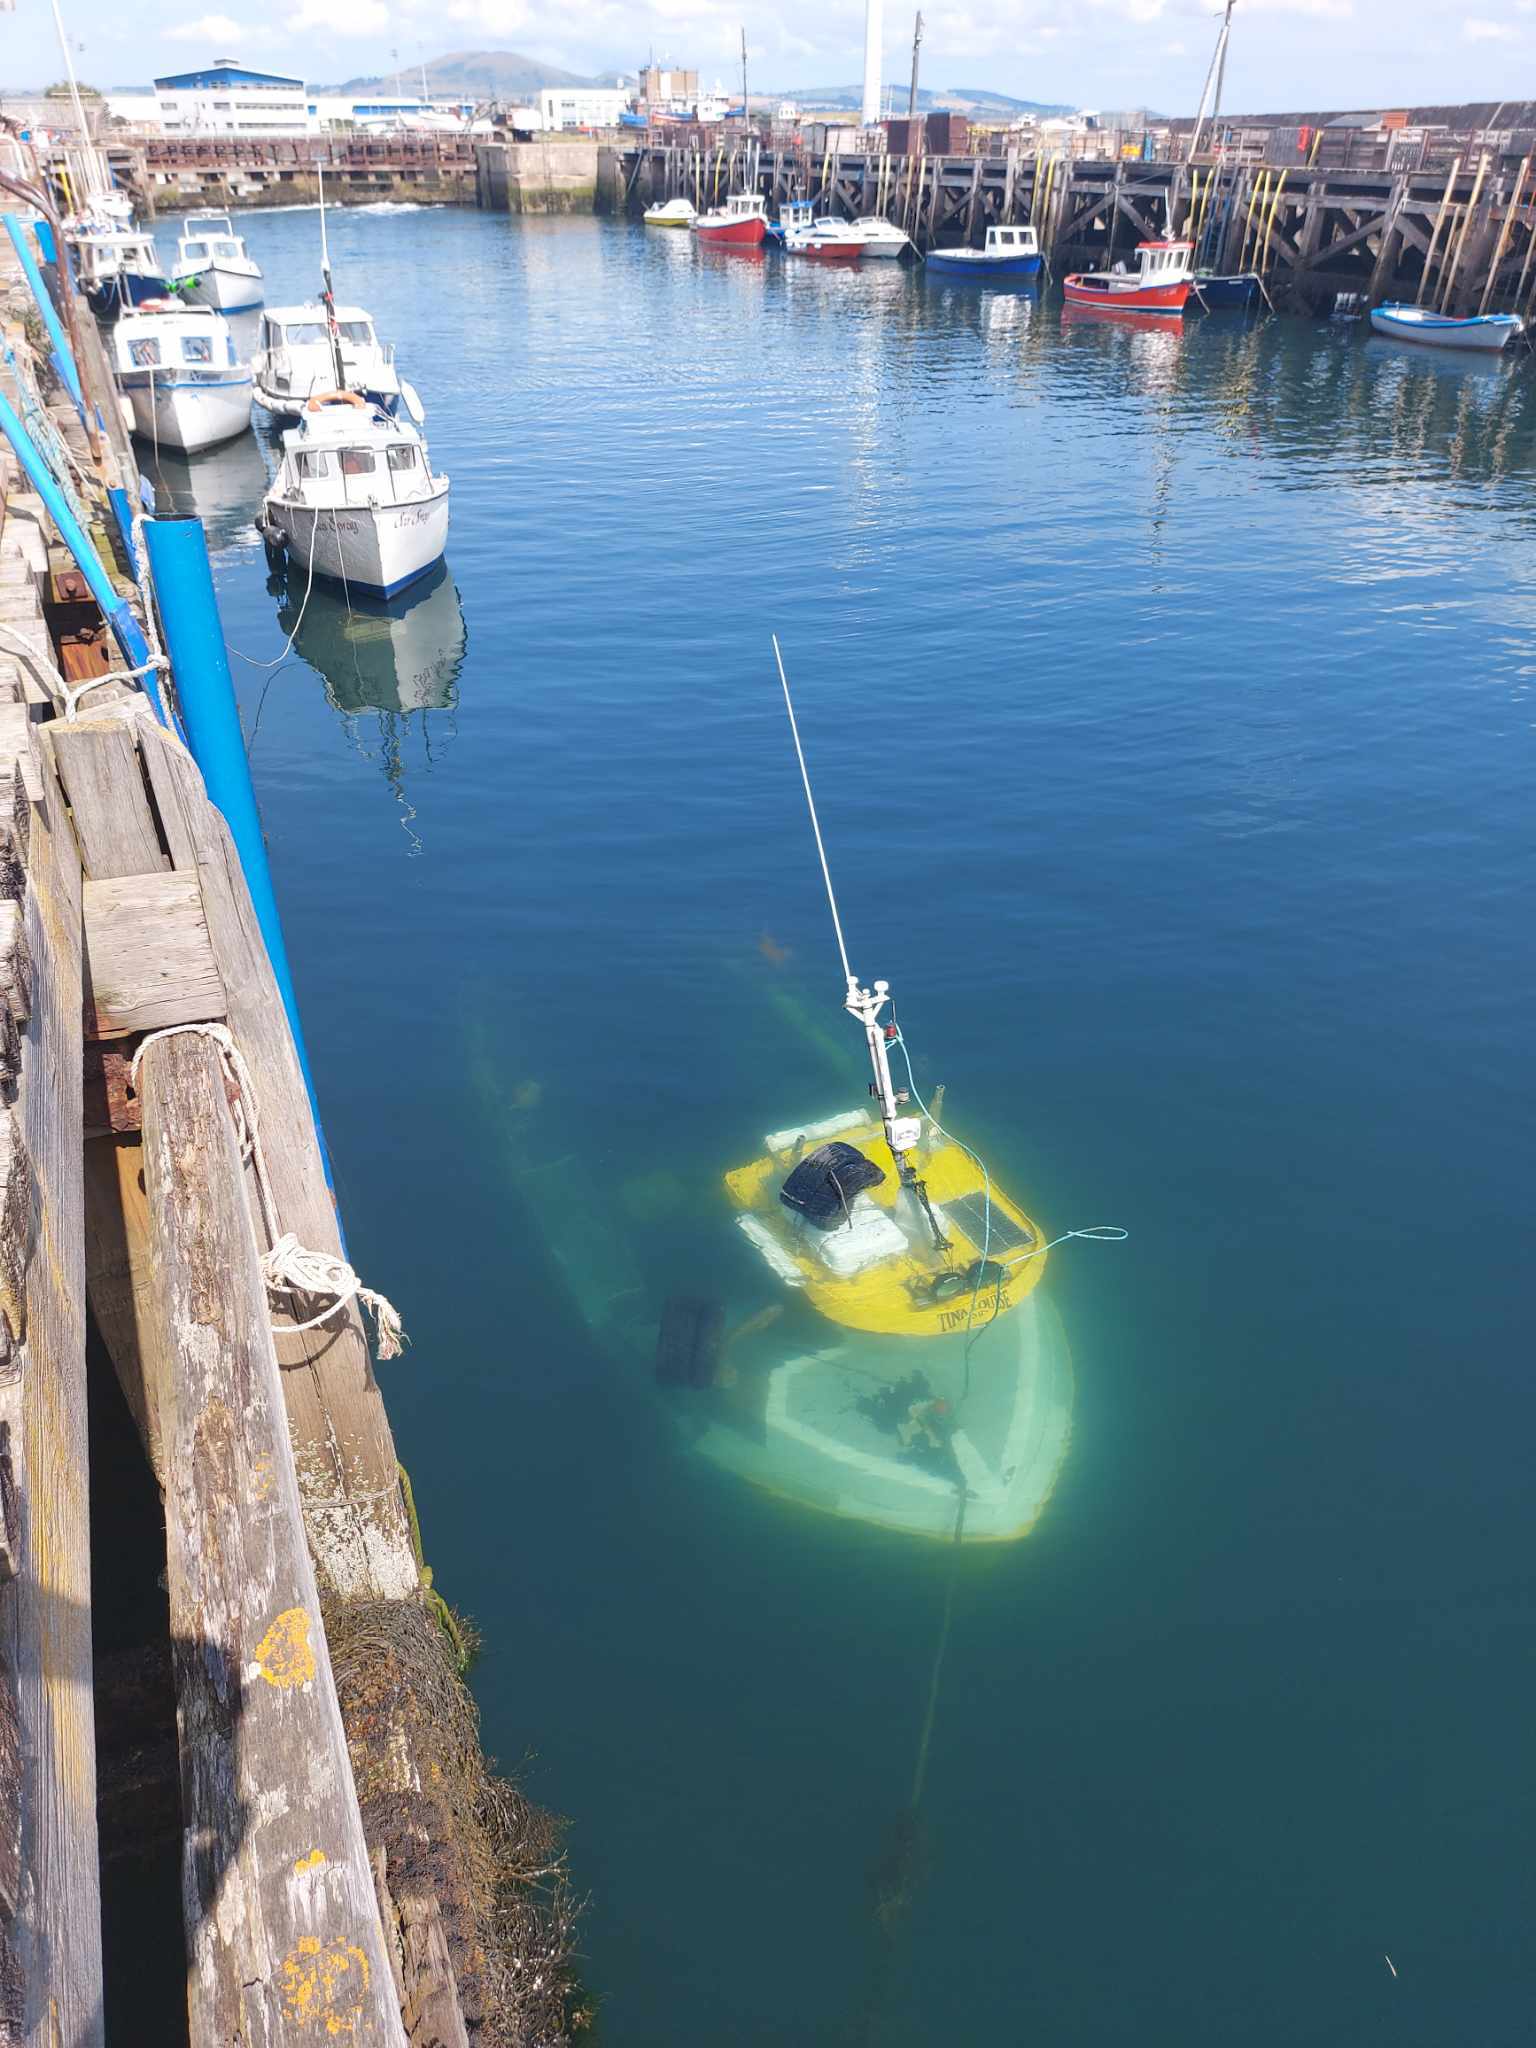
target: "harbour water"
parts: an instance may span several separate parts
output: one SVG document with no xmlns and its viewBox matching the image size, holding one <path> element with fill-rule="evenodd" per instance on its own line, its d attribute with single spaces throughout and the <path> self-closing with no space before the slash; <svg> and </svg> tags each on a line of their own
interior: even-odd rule
<svg viewBox="0 0 1536 2048">
<path fill-rule="evenodd" d="M 250 527 L 262 481 L 250 443 L 166 471 L 177 506 L 208 517 L 241 703 L 355 1261 L 403 1307 L 413 1348 L 384 1374 L 438 1581 L 485 1632 L 476 1679 L 489 1747 L 571 1820 L 590 1986 L 614 2048 L 875 2042 L 1514 2044 L 1528 2029 L 1533 1408 L 1522 1214 L 1528 1184 L 1536 393 L 1527 364 L 1448 361 L 1320 322 L 1190 318 L 1182 334 L 1064 321 L 1046 297 L 722 254 L 621 223 L 367 209 L 331 216 L 338 295 L 370 307 L 426 401 L 433 462 L 454 480 L 447 572 L 403 617 L 356 616 L 318 587 L 297 627 Z M 856 969 L 894 982 L 921 1085 L 1049 1232 L 1114 1222 L 1128 1242 L 1062 1246 L 1043 1286 L 1072 1346 L 1074 1435 L 1052 1502 L 1027 1541 L 961 1553 L 786 1506 L 688 1454 L 647 1369 L 662 1300 L 712 1292 L 743 1313 L 772 1293 L 735 1240 L 720 1181 L 771 1127 L 857 1105 L 863 1082 L 770 657 L 775 630 L 789 660 Z M 882 1937 L 870 1881 L 910 1792 L 952 1569 L 953 1601 L 905 1906 Z M 246 219 L 272 304 L 309 296 L 317 277 L 315 213 Z"/>
</svg>

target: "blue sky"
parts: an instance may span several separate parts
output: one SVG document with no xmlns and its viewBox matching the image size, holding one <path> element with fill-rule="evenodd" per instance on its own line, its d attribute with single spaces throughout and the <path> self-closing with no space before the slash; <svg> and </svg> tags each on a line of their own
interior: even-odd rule
<svg viewBox="0 0 1536 2048">
<path fill-rule="evenodd" d="M 563 10 L 522 0 L 234 0 L 202 13 L 195 0 L 154 0 L 147 17 L 115 0 L 63 0 L 82 76 L 102 87 L 133 84 L 225 54 L 323 82 L 394 66 L 453 49 L 513 47 L 583 74 L 638 63 L 648 52 L 699 68 L 708 82 L 737 75 L 739 24 L 746 26 L 754 80 L 765 87 L 841 83 L 860 76 L 865 0 L 722 0 L 597 0 Z M 1467 0 L 1465 14 L 1426 0 L 1238 0 L 1225 103 L 1232 109 L 1383 106 L 1420 102 L 1536 97 L 1536 0 Z M 1019 96 L 1091 106 L 1146 104 L 1171 112 L 1193 110 L 1217 25 L 1211 0 L 930 0 L 925 6 L 924 83 L 933 87 L 987 84 Z M 47 83 L 61 71 L 48 0 L 14 0 L 14 13 L 0 13 L 0 78 L 14 88 Z M 907 75 L 912 0 L 886 0 L 885 74 L 893 83 Z"/>
</svg>

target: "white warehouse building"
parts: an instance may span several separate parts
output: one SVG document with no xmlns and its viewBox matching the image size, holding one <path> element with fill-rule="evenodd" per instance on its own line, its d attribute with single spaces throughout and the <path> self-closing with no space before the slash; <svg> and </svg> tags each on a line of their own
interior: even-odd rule
<svg viewBox="0 0 1536 2048">
<path fill-rule="evenodd" d="M 598 128 L 617 126 L 620 116 L 629 106 L 633 92 L 623 88 L 558 87 L 541 89 L 538 102 L 543 127 L 547 129 Z"/>
<path fill-rule="evenodd" d="M 310 130 L 305 81 L 246 69 L 230 59 L 219 59 L 207 69 L 159 78 L 154 81 L 161 125 L 167 138 L 190 139 L 201 137 L 304 137 Z"/>
</svg>

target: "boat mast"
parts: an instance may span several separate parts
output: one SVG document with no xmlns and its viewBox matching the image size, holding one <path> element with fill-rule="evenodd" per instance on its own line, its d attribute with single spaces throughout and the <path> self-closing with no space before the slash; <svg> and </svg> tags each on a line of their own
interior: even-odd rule
<svg viewBox="0 0 1536 2048">
<path fill-rule="evenodd" d="M 323 289 L 322 300 L 325 309 L 328 337 L 330 342 L 337 390 L 344 391 L 347 387 L 341 347 L 341 336 L 335 310 L 333 283 L 329 256 L 324 186 L 324 163 L 317 163 L 320 213 L 321 248 Z"/>
<path fill-rule="evenodd" d="M 912 48 L 912 61 L 909 93 L 908 120 L 915 118 L 917 112 L 919 65 L 919 56 L 924 26 L 922 14 L 919 10 L 916 14 Z M 911 145 L 909 137 L 909 149 Z"/>
<path fill-rule="evenodd" d="M 1207 121 L 1208 103 L 1210 124 L 1213 128 L 1219 109 L 1232 14 L 1235 0 L 1226 0 L 1225 11 L 1203 89 L 1186 157 L 1186 163 L 1192 162 L 1198 150 Z"/>
<path fill-rule="evenodd" d="M 90 175 L 94 171 L 93 148 L 80 95 L 71 52 L 63 21 L 59 0 L 52 0 L 52 10 L 74 111 L 80 133 L 80 144 L 87 170 L 87 193 L 89 197 L 95 190 L 94 178 Z"/>
<path fill-rule="evenodd" d="M 862 987 L 850 964 L 808 772 L 779 643 L 775 634 L 772 642 L 846 984 L 844 1007 L 863 1027 L 874 1077 L 870 1092 L 878 1102 L 887 1142 L 902 1186 L 912 1192 L 925 1214 L 937 1251 L 951 1248 L 936 1219 L 925 1186 L 909 1159 L 921 1136 L 922 1120 L 904 1113 L 909 1095 L 893 1087 L 886 1044 L 897 1036 L 896 1025 L 880 1023 L 880 1013 L 890 998 L 888 982 L 877 979 L 871 988 Z"/>
</svg>

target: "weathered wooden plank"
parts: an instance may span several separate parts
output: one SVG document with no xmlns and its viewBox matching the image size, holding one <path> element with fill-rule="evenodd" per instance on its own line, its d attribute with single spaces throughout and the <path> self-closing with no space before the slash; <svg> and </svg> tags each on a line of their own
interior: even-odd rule
<svg viewBox="0 0 1536 2048">
<path fill-rule="evenodd" d="M 169 864 L 160 844 L 129 725 L 120 719 L 100 719 L 53 727 L 51 736 L 55 759 L 69 800 L 85 873 L 95 881 L 164 870 Z"/>
<path fill-rule="evenodd" d="M 193 2048 L 333 2039 L 403 2048 L 404 2042 L 306 1540 L 244 1174 L 218 1052 L 207 1040 L 178 1035 L 151 1045 L 141 1067 L 143 1158 L 155 1280 L 150 1377 L 156 1381 L 166 1464 L 168 1578 L 182 1771 L 189 2016 Z"/>
<path fill-rule="evenodd" d="M 206 796 L 196 765 L 177 743 L 154 727 L 140 735 L 144 761 L 169 842 L 194 847 L 208 930 L 225 989 L 228 1023 L 255 1079 L 280 1230 L 293 1231 L 305 1245 L 328 1252 L 341 1249 L 335 1209 L 312 1124 L 308 1098 L 272 970 L 227 827 Z M 357 1313 L 351 1309 L 315 1331 L 279 1338 L 278 1352 L 311 1548 L 323 1581 L 343 1598 L 408 1597 L 420 1580 L 400 1495 L 394 1444 Z"/>
<path fill-rule="evenodd" d="M 23 706 L 0 706 L 0 788 L 32 790 L 24 820 L 0 802 L 13 882 L 21 877 L 24 948 L 30 967 L 30 994 L 11 1109 L 1 1230 L 11 1282 L 0 1319 L 0 1463 L 12 1574 L 0 1584 L 0 1987 L 0 2040 L 8 2023 L 17 2041 L 95 2048 L 102 2042 L 100 1920 L 91 1652 L 81 1156 L 81 875 L 62 791 Z"/>
<path fill-rule="evenodd" d="M 175 1023 L 224 1019 L 224 989 L 204 918 L 201 892 L 195 871 L 170 871 L 85 881 L 83 893 L 87 1034 L 95 1040 L 152 1030 Z"/>
</svg>

